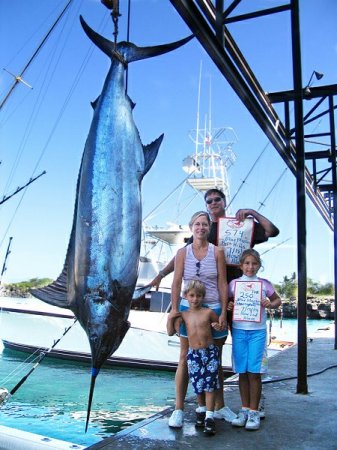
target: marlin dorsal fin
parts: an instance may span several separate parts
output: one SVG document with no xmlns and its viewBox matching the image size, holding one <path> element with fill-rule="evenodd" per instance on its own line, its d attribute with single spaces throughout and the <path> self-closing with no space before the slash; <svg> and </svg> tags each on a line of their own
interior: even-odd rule
<svg viewBox="0 0 337 450">
<path fill-rule="evenodd" d="M 149 144 L 143 147 L 145 163 L 143 176 L 147 173 L 152 166 L 157 156 L 159 149 L 160 146 L 164 136 L 164 134 L 160 135 L 156 140 Z"/>
</svg>

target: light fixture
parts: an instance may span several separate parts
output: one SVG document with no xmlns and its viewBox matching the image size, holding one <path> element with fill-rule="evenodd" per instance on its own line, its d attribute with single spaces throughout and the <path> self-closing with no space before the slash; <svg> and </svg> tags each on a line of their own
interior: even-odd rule
<svg viewBox="0 0 337 450">
<path fill-rule="evenodd" d="M 200 165 L 199 165 L 194 157 L 195 156 L 187 156 L 183 161 L 183 165 L 182 167 L 185 172 L 190 175 L 193 173 L 200 173 Z"/>
<path fill-rule="evenodd" d="M 310 87 L 312 83 L 313 78 L 315 75 L 316 80 L 321 80 L 319 79 L 323 78 L 324 74 L 320 72 L 314 70 L 311 75 L 309 81 L 304 89 L 304 94 L 307 96 L 311 95 L 311 92 Z"/>
</svg>

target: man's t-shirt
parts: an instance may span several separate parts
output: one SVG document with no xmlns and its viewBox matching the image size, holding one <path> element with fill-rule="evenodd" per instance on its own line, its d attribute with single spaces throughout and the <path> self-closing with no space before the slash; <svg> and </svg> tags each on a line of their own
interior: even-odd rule
<svg viewBox="0 0 337 450">
<path fill-rule="evenodd" d="M 259 222 L 254 221 L 254 227 L 252 243 L 252 248 L 256 245 L 267 241 L 268 239 L 265 234 L 265 230 Z M 231 266 L 227 266 L 227 281 L 229 284 L 232 279 L 238 278 L 242 276 L 242 272 L 239 267 Z M 209 242 L 215 245 L 218 245 L 218 222 L 212 222 L 210 232 L 208 239 Z M 193 235 L 188 239 L 187 244 L 193 243 Z"/>
</svg>

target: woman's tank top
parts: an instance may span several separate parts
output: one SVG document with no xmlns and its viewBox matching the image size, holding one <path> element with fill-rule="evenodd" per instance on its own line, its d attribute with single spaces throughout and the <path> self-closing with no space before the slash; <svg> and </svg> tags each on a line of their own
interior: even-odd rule
<svg viewBox="0 0 337 450">
<path fill-rule="evenodd" d="M 191 280 L 198 280 L 205 284 L 206 292 L 204 303 L 211 304 L 219 303 L 218 280 L 216 259 L 215 258 L 215 246 L 209 242 L 207 255 L 200 261 L 194 256 L 192 244 L 186 245 L 186 252 L 183 279 L 183 290 Z"/>
</svg>

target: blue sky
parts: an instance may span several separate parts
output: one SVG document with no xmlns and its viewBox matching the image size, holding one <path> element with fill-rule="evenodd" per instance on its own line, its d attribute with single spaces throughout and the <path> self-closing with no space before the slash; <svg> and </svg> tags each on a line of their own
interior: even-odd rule
<svg viewBox="0 0 337 450">
<path fill-rule="evenodd" d="M 25 280 L 34 277 L 56 277 L 62 269 L 71 228 L 77 176 L 81 157 L 92 116 L 91 102 L 99 96 L 109 65 L 108 58 L 93 46 L 82 30 L 78 18 L 81 13 L 89 25 L 101 34 L 112 39 L 112 23 L 107 9 L 97 0 L 74 0 L 69 12 L 23 77 L 34 89 L 20 84 L 0 113 L 0 195 L 7 195 L 43 170 L 48 172 L 28 188 L 24 195 L 19 194 L 0 207 L 0 260 L 2 265 L 9 237 L 13 235 L 12 252 L 8 260 L 4 282 Z M 285 164 L 265 136 L 197 40 L 193 39 L 189 44 L 173 52 L 159 57 L 129 64 L 129 95 L 136 104 L 134 118 L 144 144 L 148 144 L 164 132 L 165 137 L 156 162 L 143 181 L 143 209 L 145 217 L 186 176 L 181 168 L 183 159 L 195 150 L 188 134 L 196 125 L 199 72 L 202 62 L 202 75 L 200 115 L 202 120 L 208 112 L 211 86 L 212 123 L 214 127 L 233 127 L 239 139 L 233 148 L 237 157 L 235 164 L 228 172 L 233 196 L 266 145 L 267 147 L 235 200 L 232 208 L 258 208 L 285 168 Z M 14 79 L 2 67 L 17 75 L 29 59 L 66 2 L 51 0 L 0 0 L 0 99 L 4 98 Z M 266 93 L 292 88 L 290 25 L 289 12 L 272 17 L 265 17 L 241 23 L 232 24 L 229 28 Z M 303 83 L 308 81 L 313 70 L 324 73 L 324 78 L 314 85 L 336 84 L 337 68 L 337 3 L 333 0 L 301 0 L 302 61 Z M 280 235 L 259 248 L 264 262 L 264 276 L 275 282 L 297 270 L 296 257 L 296 194 L 294 177 L 287 170 L 260 212 L 272 220 L 280 229 Z M 190 31 L 168 0 L 132 0 L 130 40 L 140 46 L 160 44 L 176 40 L 189 35 Z M 308 276 L 320 282 L 333 281 L 333 234 L 307 200 Z M 179 218 L 174 217 L 176 198 L 152 220 L 152 224 L 164 225 L 172 220 L 185 225 L 194 211 L 204 208 L 202 198 L 197 199 Z M 121 14 L 119 21 L 119 40 L 126 40 L 127 0 L 120 0 Z M 256 0 L 254 6 L 261 8 L 279 5 L 280 1 Z M 324 131 L 324 119 L 311 126 L 316 131 Z M 192 194 L 187 188 L 181 195 L 187 198 Z M 308 102 L 303 106 L 307 109 L 312 106 Z"/>
</svg>

